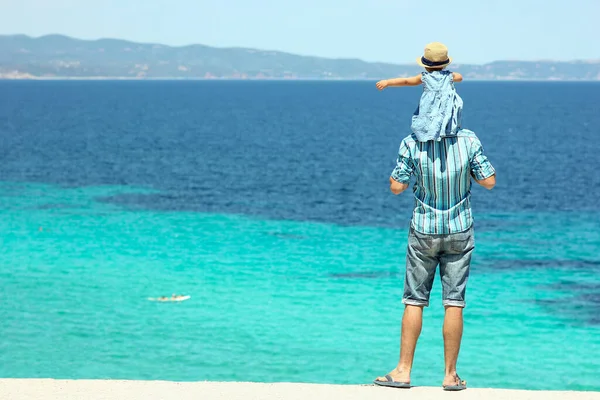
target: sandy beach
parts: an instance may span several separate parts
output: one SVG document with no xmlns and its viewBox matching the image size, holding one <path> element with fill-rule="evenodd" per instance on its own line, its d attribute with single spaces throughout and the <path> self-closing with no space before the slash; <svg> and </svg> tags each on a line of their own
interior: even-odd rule
<svg viewBox="0 0 600 400">
<path fill-rule="evenodd" d="M 141 400 L 263 400 L 303 400 L 307 399 L 386 400 L 398 399 L 417 400 L 433 400 L 449 398 L 494 400 L 499 399 L 522 400 L 558 400 L 566 399 L 589 400 L 600 400 L 600 392 L 585 392 L 535 391 L 490 389 L 470 389 L 457 393 L 446 393 L 441 388 L 425 387 L 415 387 L 408 390 L 384 388 L 371 385 L 344 385 L 280 383 L 210 382 L 192 382 L 140 381 L 28 379 L 0 379 L 0 399 L 5 400 L 110 400 L 114 399 Z"/>
</svg>

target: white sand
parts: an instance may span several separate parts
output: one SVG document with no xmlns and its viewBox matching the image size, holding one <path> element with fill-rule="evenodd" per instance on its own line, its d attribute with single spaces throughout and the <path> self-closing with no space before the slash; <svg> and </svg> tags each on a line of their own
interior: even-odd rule
<svg viewBox="0 0 600 400">
<path fill-rule="evenodd" d="M 600 400 L 600 392 L 561 392 L 485 389 L 470 388 L 465 391 L 456 393 L 443 392 L 441 388 L 417 387 L 408 390 L 377 387 L 369 385 L 329 385 L 282 383 L 204 382 L 184 383 L 157 381 L 67 380 L 35 379 L 0 379 L 0 399 L 5 400 L 161 400 L 296 400 L 399 400 L 465 399 L 470 400 L 494 400 L 498 399 L 519 400 L 554 400 L 563 399 L 586 400 Z"/>
</svg>

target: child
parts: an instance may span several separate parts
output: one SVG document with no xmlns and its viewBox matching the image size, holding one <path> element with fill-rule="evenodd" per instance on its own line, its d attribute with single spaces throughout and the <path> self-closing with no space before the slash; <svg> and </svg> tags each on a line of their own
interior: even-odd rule
<svg viewBox="0 0 600 400">
<path fill-rule="evenodd" d="M 424 56 L 417 59 L 417 63 L 425 68 L 426 72 L 423 72 L 419 75 L 407 78 L 398 78 L 379 81 L 376 85 L 380 91 L 387 87 L 414 86 L 422 84 L 424 89 L 418 107 L 413 116 L 411 128 L 418 141 L 439 140 L 443 137 L 456 135 L 460 128 L 463 103 L 454 86 L 454 82 L 462 82 L 462 76 L 458 73 L 449 71 L 445 69 L 453 60 L 448 55 L 448 51 L 446 46 L 440 43 L 435 42 L 427 45 L 424 51 Z"/>
</svg>

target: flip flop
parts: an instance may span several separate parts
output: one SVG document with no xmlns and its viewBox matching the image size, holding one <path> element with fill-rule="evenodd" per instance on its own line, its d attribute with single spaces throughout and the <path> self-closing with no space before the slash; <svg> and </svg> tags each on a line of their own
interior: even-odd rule
<svg viewBox="0 0 600 400">
<path fill-rule="evenodd" d="M 374 380 L 373 383 L 380 386 L 399 388 L 407 389 L 411 387 L 410 383 L 402 382 L 398 382 L 394 381 L 392 377 L 389 374 L 384 376 L 388 380 L 386 381 L 382 381 Z"/>
<path fill-rule="evenodd" d="M 461 378 L 457 375 L 456 377 L 459 382 L 459 384 L 453 385 L 447 385 L 443 386 L 443 390 L 446 391 L 461 391 L 467 389 L 466 382 L 466 381 L 459 379 Z"/>
</svg>

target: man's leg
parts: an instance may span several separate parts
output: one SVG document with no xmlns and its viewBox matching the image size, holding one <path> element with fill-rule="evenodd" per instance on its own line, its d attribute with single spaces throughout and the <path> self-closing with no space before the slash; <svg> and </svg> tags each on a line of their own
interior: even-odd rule
<svg viewBox="0 0 600 400">
<path fill-rule="evenodd" d="M 410 383 L 410 377 L 416 345 L 421 332 L 423 308 L 429 304 L 429 297 L 438 263 L 436 241 L 427 235 L 415 233 L 411 228 L 409 235 L 406 263 L 406 269 L 403 302 L 406 305 L 402 321 L 400 359 L 395 369 L 388 374 L 395 382 Z M 376 381 L 386 381 L 386 377 L 378 377 Z"/>
<path fill-rule="evenodd" d="M 457 374 L 457 363 L 463 332 L 463 310 L 465 302 L 466 287 L 469 275 L 471 258 L 474 248 L 474 242 L 473 229 L 468 231 L 450 235 L 444 240 L 444 252 L 440 257 L 440 273 L 442 282 L 443 302 L 445 309 L 445 315 L 443 329 L 445 365 L 445 374 L 443 386 L 457 386 L 463 384 Z"/>
<path fill-rule="evenodd" d="M 421 332 L 422 324 L 422 320 L 423 306 L 406 305 L 402 321 L 400 351 L 400 359 L 395 369 L 390 372 L 389 374 L 395 382 L 410 383 L 410 376 L 417 342 Z M 386 381 L 386 377 L 378 377 L 377 381 Z"/>
<path fill-rule="evenodd" d="M 457 377 L 457 363 L 461 342 L 463 330 L 463 308 L 454 306 L 445 306 L 445 315 L 443 329 L 444 346 L 445 368 L 445 377 L 443 383 L 444 386 L 451 385 L 456 385 L 460 383 L 460 381 Z"/>
</svg>

